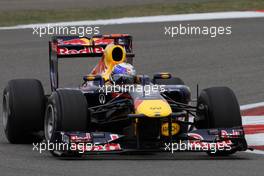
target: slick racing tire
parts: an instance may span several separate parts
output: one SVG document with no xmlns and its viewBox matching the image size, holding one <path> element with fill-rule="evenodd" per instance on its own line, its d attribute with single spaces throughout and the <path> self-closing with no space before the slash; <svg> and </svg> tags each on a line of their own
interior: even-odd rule
<svg viewBox="0 0 264 176">
<path fill-rule="evenodd" d="M 177 77 L 172 77 L 168 79 L 153 79 L 153 84 L 162 85 L 185 85 L 184 81 L 181 79 Z"/>
<path fill-rule="evenodd" d="M 78 90 L 61 89 L 52 93 L 53 94 L 49 97 L 46 109 L 44 124 L 44 132 L 46 141 L 54 142 L 54 135 L 56 131 L 62 131 L 66 132 L 71 131 L 86 131 L 88 127 L 89 120 L 88 115 L 88 108 L 86 99 L 82 92 Z"/>
<path fill-rule="evenodd" d="M 12 80 L 8 82 L 8 84 L 4 90 L 3 97 L 3 123 L 5 134 L 9 142 L 17 144 L 28 143 L 36 142 L 40 140 L 40 137 L 35 134 L 43 129 L 44 116 L 45 108 L 45 97 L 43 88 L 41 82 L 37 80 L 33 79 L 15 79 L 17 80 Z"/>
<path fill-rule="evenodd" d="M 235 127 L 242 126 L 242 122 L 239 105 L 236 97 L 234 93 L 230 88 L 226 87 L 211 87 L 213 88 L 204 89 L 198 98 L 197 106 L 198 108 L 197 114 L 200 119 L 195 122 L 198 129 L 223 128 L 230 128 Z M 222 156 L 232 154 L 236 151 L 231 150 L 229 151 L 217 151 L 216 153 L 212 153 L 208 152 L 209 156 Z"/>
<path fill-rule="evenodd" d="M 56 143 L 55 134 L 56 131 L 70 132 L 71 131 L 87 131 L 89 123 L 88 108 L 86 99 L 82 92 L 78 90 L 72 90 L 62 89 L 52 93 L 48 100 L 45 114 L 44 127 L 45 140 L 51 143 Z M 54 149 L 50 151 L 53 156 L 58 157 L 62 157 L 73 156 L 78 157 L 82 156 L 78 152 L 70 151 L 62 151 Z"/>
<path fill-rule="evenodd" d="M 236 97 L 232 90 L 226 87 L 211 87 L 213 88 L 204 89 L 201 93 L 198 99 L 198 115 L 202 120 L 197 122 L 196 127 L 199 128 L 228 128 L 233 127 L 242 126 L 242 122 L 239 105 Z"/>
</svg>

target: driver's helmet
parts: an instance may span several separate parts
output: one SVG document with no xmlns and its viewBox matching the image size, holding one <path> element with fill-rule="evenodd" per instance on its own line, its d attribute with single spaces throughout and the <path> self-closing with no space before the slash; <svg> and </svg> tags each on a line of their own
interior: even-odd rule
<svg viewBox="0 0 264 176">
<path fill-rule="evenodd" d="M 135 79 L 136 73 L 135 69 L 134 68 L 131 64 L 127 63 L 121 63 L 114 66 L 112 72 L 110 76 L 110 80 L 112 83 L 119 84 L 133 84 Z"/>
</svg>

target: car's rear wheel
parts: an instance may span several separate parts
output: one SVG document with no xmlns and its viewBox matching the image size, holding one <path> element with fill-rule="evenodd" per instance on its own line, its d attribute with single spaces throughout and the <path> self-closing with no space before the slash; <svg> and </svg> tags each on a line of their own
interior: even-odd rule
<svg viewBox="0 0 264 176">
<path fill-rule="evenodd" d="M 55 132 L 58 131 L 70 132 L 71 131 L 87 131 L 89 126 L 90 120 L 88 113 L 88 108 L 86 99 L 82 92 L 78 90 L 72 90 L 62 89 L 52 93 L 48 100 L 44 124 L 44 129 L 45 137 L 46 141 L 55 142 Z M 61 156 L 62 153 L 58 153 L 61 151 L 50 151 L 54 155 Z"/>
<path fill-rule="evenodd" d="M 40 140 L 40 137 L 36 133 L 39 131 L 43 130 L 43 126 L 45 106 L 45 97 L 43 88 L 41 82 L 37 80 L 33 79 L 15 79 L 17 80 L 12 80 L 8 82 L 8 84 L 4 90 L 3 97 L 3 123 L 5 134 L 7 138 L 10 143 L 30 143 L 35 142 Z"/>
<path fill-rule="evenodd" d="M 198 105 L 197 103 L 198 110 L 197 114 L 199 118 L 196 122 L 196 126 L 198 129 L 217 128 L 230 128 L 235 127 L 242 126 L 242 122 L 239 105 L 236 97 L 234 93 L 230 88 L 226 87 L 214 87 L 208 88 L 203 90 L 200 95 L 198 99 Z M 234 149 L 229 151 L 218 151 L 215 153 L 209 153 L 207 154 L 217 156 L 220 155 L 227 155 L 235 153 Z"/>
</svg>

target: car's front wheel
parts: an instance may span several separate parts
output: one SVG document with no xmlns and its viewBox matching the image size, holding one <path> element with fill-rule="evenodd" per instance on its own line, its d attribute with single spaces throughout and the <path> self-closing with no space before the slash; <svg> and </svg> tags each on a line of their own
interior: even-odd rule
<svg viewBox="0 0 264 176">
<path fill-rule="evenodd" d="M 61 89 L 52 93 L 48 100 L 47 106 L 46 107 L 46 111 L 44 123 L 44 132 L 46 141 L 48 141 L 52 143 L 56 143 L 55 134 L 58 131 L 62 131 L 66 132 L 77 131 L 83 132 L 87 131 L 89 126 L 90 120 L 88 113 L 88 108 L 86 99 L 82 92 L 78 90 Z M 50 152 L 55 156 L 62 156 L 65 154 L 55 150 Z"/>
<path fill-rule="evenodd" d="M 46 140 L 52 141 L 54 138 L 54 133 L 57 131 L 66 131 L 64 132 L 73 131 L 86 131 L 89 121 L 87 103 L 86 99 L 82 92 L 78 90 L 72 90 L 62 89 L 55 92 L 49 97 L 48 102 L 46 107 L 46 111 L 44 124 L 44 128 L 45 136 Z"/>
<path fill-rule="evenodd" d="M 236 97 L 234 93 L 230 88 L 226 87 L 214 87 L 208 88 L 203 90 L 200 95 L 198 99 L 197 106 L 198 110 L 197 114 L 199 118 L 196 122 L 196 127 L 199 129 L 222 128 L 229 128 L 242 126 L 242 122 L 239 105 Z M 227 155 L 235 153 L 235 150 L 231 150 L 229 151 L 217 151 L 216 153 L 212 153 L 208 152 L 209 155 L 214 156 L 220 156 Z"/>
</svg>

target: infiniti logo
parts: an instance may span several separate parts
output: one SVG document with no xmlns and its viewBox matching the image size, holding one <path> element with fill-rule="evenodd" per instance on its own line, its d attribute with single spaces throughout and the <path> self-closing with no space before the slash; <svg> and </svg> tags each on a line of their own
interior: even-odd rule
<svg viewBox="0 0 264 176">
<path fill-rule="evenodd" d="M 151 110 L 161 110 L 161 107 L 150 107 Z"/>
<path fill-rule="evenodd" d="M 99 100 L 100 104 L 105 104 L 105 95 L 104 94 L 100 94 L 99 96 Z"/>
</svg>

